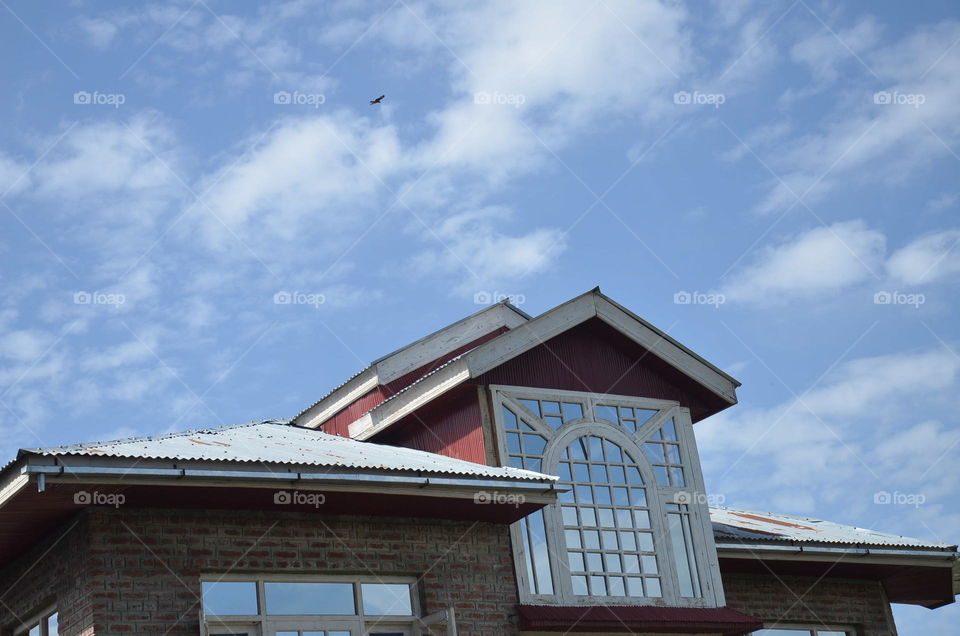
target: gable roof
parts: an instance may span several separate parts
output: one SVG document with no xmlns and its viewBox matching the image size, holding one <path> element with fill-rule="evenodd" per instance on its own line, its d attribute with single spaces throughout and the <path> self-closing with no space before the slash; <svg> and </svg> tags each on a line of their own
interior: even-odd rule
<svg viewBox="0 0 960 636">
<path fill-rule="evenodd" d="M 417 409 L 455 387 L 492 369 L 566 331 L 589 320 L 596 318 L 621 333 L 720 398 L 728 405 L 736 404 L 736 388 L 740 386 L 739 382 L 674 339 L 604 295 L 596 288 L 534 318 L 528 320 L 432 369 L 395 394 L 379 403 L 349 425 L 349 437 L 366 440 Z M 294 420 L 307 426 L 319 426 L 326 420 L 312 417 L 309 421 Z"/>
</svg>

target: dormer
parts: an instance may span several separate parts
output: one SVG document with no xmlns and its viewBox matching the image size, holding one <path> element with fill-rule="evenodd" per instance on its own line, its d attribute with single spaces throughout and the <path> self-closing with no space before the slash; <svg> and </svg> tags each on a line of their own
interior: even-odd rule
<svg viewBox="0 0 960 636">
<path fill-rule="evenodd" d="M 296 418 L 298 423 L 353 438 L 414 447 L 490 465 L 509 466 L 558 476 L 566 489 L 558 501 L 514 524 L 512 534 L 520 598 L 523 603 L 565 605 L 646 605 L 707 608 L 724 606 L 724 598 L 692 424 L 735 403 L 738 381 L 595 289 L 532 319 L 508 304 L 493 306 L 378 361 Z"/>
</svg>

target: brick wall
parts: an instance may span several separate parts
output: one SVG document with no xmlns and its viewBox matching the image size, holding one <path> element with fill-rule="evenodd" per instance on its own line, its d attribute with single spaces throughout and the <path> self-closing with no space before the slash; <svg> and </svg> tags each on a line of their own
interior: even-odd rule
<svg viewBox="0 0 960 636">
<path fill-rule="evenodd" d="M 745 612 L 764 620 L 770 627 L 775 621 L 816 625 L 829 624 L 853 625 L 858 628 L 858 636 L 896 636 L 896 630 L 885 592 L 878 581 L 832 578 L 819 579 L 807 576 L 780 576 L 753 574 L 728 574 L 721 575 L 728 606 Z"/>
<path fill-rule="evenodd" d="M 420 584 L 426 614 L 455 606 L 460 634 L 479 636 L 513 634 L 517 600 L 507 526 L 498 524 L 407 519 L 312 515 L 295 513 L 98 510 L 89 512 L 91 574 L 88 584 L 95 603 L 95 636 L 123 634 L 197 634 L 201 573 L 286 572 L 424 576 Z"/>
<path fill-rule="evenodd" d="M 433 613 L 454 603 L 462 636 L 515 636 L 516 592 L 507 526 L 495 524 L 414 519 L 311 515 L 295 513 L 101 509 L 88 509 L 0 572 L 0 623 L 8 632 L 14 623 L 56 601 L 59 610 L 62 636 L 99 636 L 127 634 L 198 634 L 200 574 L 282 572 L 401 575 L 419 577 L 424 613 Z M 722 576 L 728 605 L 768 621 L 855 625 L 863 636 L 894 636 L 896 632 L 883 588 L 875 581 L 787 576 L 727 573 Z"/>
<path fill-rule="evenodd" d="M 0 623 L 4 636 L 12 633 L 15 628 L 55 603 L 58 607 L 61 633 L 73 636 L 91 636 L 93 632 L 93 601 L 89 589 L 85 584 L 85 573 L 89 568 L 89 554 L 88 547 L 89 527 L 85 515 L 79 515 L 53 532 L 30 550 L 21 555 L 0 572 Z"/>
</svg>

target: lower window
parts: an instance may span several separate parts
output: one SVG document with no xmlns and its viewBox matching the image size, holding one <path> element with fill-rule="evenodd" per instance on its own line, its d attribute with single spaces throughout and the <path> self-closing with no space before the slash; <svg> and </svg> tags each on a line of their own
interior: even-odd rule
<svg viewBox="0 0 960 636">
<path fill-rule="evenodd" d="M 260 576 L 256 577 L 233 576 L 226 578 L 213 576 L 202 580 L 203 626 L 206 634 L 241 636 L 412 636 L 416 633 L 416 621 L 420 614 L 414 580 L 405 578 Z"/>
<path fill-rule="evenodd" d="M 58 613 L 52 609 L 43 612 L 33 619 L 23 624 L 13 632 L 15 636 L 59 636 L 59 632 Z"/>
</svg>

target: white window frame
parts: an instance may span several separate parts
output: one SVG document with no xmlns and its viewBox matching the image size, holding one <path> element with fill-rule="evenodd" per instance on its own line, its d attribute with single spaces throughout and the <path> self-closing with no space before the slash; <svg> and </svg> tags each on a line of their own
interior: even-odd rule
<svg viewBox="0 0 960 636">
<path fill-rule="evenodd" d="M 16 627 L 13 631 L 14 636 L 26 636 L 32 628 L 39 626 L 41 629 L 41 636 L 49 636 L 49 620 L 52 616 L 57 615 L 59 620 L 58 611 L 55 605 L 51 605 L 31 616 L 27 621 Z"/>
<path fill-rule="evenodd" d="M 548 542 L 554 595 L 532 594 L 526 567 L 526 548 L 517 522 L 510 527 L 521 603 L 577 605 L 613 604 L 630 605 L 661 605 L 691 607 L 723 607 L 725 603 L 717 554 L 706 500 L 704 483 L 689 410 L 675 401 L 619 395 L 505 385 L 490 385 L 494 435 L 499 465 L 509 466 L 509 453 L 503 421 L 504 395 L 513 402 L 525 398 L 556 401 L 576 401 L 584 403 L 586 410 L 583 418 L 565 423 L 548 438 L 542 461 L 543 473 L 556 464 L 565 447 L 577 437 L 594 434 L 622 445 L 625 438 L 637 449 L 638 460 L 648 464 L 638 465 L 645 482 L 654 531 L 661 584 L 661 597 L 599 596 L 573 595 L 568 569 L 565 543 L 559 504 L 552 504 L 544 508 L 545 531 Z M 699 598 L 681 597 L 679 588 L 672 545 L 667 532 L 666 504 L 681 500 L 688 505 L 701 593 Z M 685 471 L 684 487 L 662 486 L 655 480 L 643 446 L 650 433 L 673 418 Z M 598 404 L 654 410 L 658 411 L 633 434 L 616 424 L 609 425 L 589 418 Z M 522 413 L 541 419 L 523 408 Z"/>
<path fill-rule="evenodd" d="M 357 636 L 365 636 L 370 630 L 399 632 L 411 636 L 431 633 L 421 630 L 421 610 L 416 577 L 405 576 L 368 576 L 259 573 L 233 573 L 225 575 L 211 573 L 200 576 L 201 591 L 204 582 L 256 582 L 258 615 L 217 615 L 209 617 L 205 614 L 202 597 L 200 612 L 201 635 L 212 636 L 221 633 L 231 633 L 231 629 L 246 629 L 259 636 L 273 636 L 275 631 L 318 630 L 349 630 Z M 266 611 L 265 584 L 272 582 L 309 583 L 348 583 L 354 585 L 355 614 L 319 615 L 268 615 Z M 363 610 L 362 585 L 371 583 L 394 584 L 405 584 L 410 586 L 412 615 L 366 615 Z"/>
</svg>

